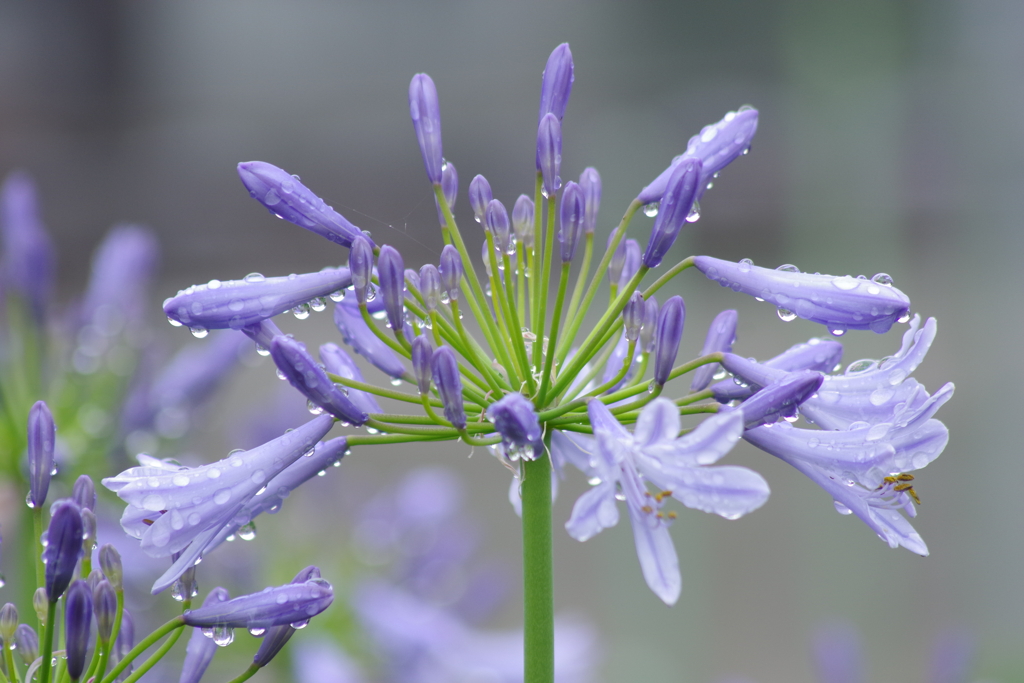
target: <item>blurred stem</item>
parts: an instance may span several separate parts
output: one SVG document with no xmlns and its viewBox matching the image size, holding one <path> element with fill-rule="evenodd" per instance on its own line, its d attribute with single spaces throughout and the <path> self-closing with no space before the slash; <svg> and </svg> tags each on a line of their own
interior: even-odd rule
<svg viewBox="0 0 1024 683">
<path fill-rule="evenodd" d="M 185 625 L 183 617 L 177 616 L 162 625 L 137 644 L 125 657 L 121 659 L 111 672 L 103 679 L 102 683 L 111 683 L 143 652 L 169 632 L 177 630 L 176 636 L 180 636 L 181 630 Z M 138 676 L 134 675 L 124 682 L 137 680 Z M 173 646 L 177 638 L 175 637 L 167 640 Z M 162 645 L 155 655 L 166 651 Z M 47 666 L 48 660 L 44 660 L 43 667 Z M 187 601 L 183 605 L 188 606 L 191 601 Z M 40 681 L 45 681 L 45 678 L 40 678 Z"/>
<path fill-rule="evenodd" d="M 42 661 L 38 680 L 42 683 L 47 683 L 50 679 L 50 675 L 54 633 L 54 624 L 56 617 L 56 612 L 57 600 L 48 601 L 47 615 L 41 650 Z"/>
<path fill-rule="evenodd" d="M 229 681 L 229 683 L 241 683 L 249 679 L 259 671 L 260 667 L 254 663 L 249 666 L 243 673 Z"/>
<path fill-rule="evenodd" d="M 554 677 L 553 578 L 552 549 L 551 464 L 549 459 L 551 432 L 547 431 L 544 440 L 544 450 L 536 460 L 523 462 L 521 490 L 522 498 L 524 602 L 524 683 L 553 683 Z"/>
<path fill-rule="evenodd" d="M 31 545 L 34 548 L 35 564 L 36 587 L 43 587 L 45 584 L 45 566 L 42 560 L 42 554 L 43 548 L 40 540 L 44 531 L 42 513 L 42 505 L 36 505 L 32 510 L 32 519 L 34 534 Z"/>
</svg>

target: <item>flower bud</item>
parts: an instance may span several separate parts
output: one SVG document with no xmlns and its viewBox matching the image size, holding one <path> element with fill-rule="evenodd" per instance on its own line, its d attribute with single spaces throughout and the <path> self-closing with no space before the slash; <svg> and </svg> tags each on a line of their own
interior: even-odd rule
<svg viewBox="0 0 1024 683">
<path fill-rule="evenodd" d="M 4 246 L 0 268 L 4 275 L 5 284 L 18 291 L 29 304 L 37 325 L 44 323 L 53 288 L 55 253 L 52 242 L 40 217 L 35 183 L 25 172 L 16 171 L 8 175 L 0 189 L 0 229 Z"/>
<path fill-rule="evenodd" d="M 654 352 L 655 338 L 659 310 L 659 305 L 657 300 L 654 296 L 650 296 L 645 302 L 641 329 L 639 339 L 641 350 L 646 353 Z"/>
<path fill-rule="evenodd" d="M 659 313 L 655 339 L 654 381 L 659 385 L 664 385 L 667 381 L 675 362 L 684 325 L 685 317 L 685 306 L 682 298 L 678 296 L 673 296 L 666 301 Z"/>
<path fill-rule="evenodd" d="M 579 184 L 584 193 L 585 203 L 585 212 L 583 224 L 583 229 L 586 234 L 592 234 L 595 230 L 602 190 L 601 178 L 597 170 L 592 167 L 587 167 L 580 176 Z"/>
<path fill-rule="evenodd" d="M 519 393 L 510 393 L 487 407 L 486 414 L 487 418 L 493 422 L 497 430 L 501 435 L 506 446 L 516 449 L 521 449 L 534 446 L 540 442 L 542 433 L 537 414 L 532 403 Z"/>
<path fill-rule="evenodd" d="M 18 626 L 19 616 L 16 606 L 12 603 L 6 603 L 0 610 L 0 637 L 2 637 L 4 644 L 9 646 L 14 640 L 15 633 Z"/>
<path fill-rule="evenodd" d="M 313 403 L 340 420 L 357 425 L 363 424 L 368 418 L 367 414 L 361 410 L 332 382 L 327 378 L 326 374 L 307 351 L 303 344 L 286 336 L 278 336 L 271 342 L 270 354 L 278 368 L 292 386 L 305 396 Z"/>
<path fill-rule="evenodd" d="M 650 268 L 657 267 L 674 243 L 693 206 L 700 185 L 702 165 L 700 159 L 685 159 L 676 166 L 668 181 L 667 188 L 660 202 L 659 212 L 653 224 L 652 231 L 642 262 Z"/>
<path fill-rule="evenodd" d="M 460 283 L 464 273 L 462 259 L 456 248 L 450 244 L 443 247 L 439 263 L 439 270 L 442 289 L 451 301 L 458 301 L 460 292 Z"/>
<path fill-rule="evenodd" d="M 91 478 L 83 473 L 76 481 L 73 487 L 73 492 L 72 499 L 83 509 L 94 510 L 97 499 L 95 486 Z"/>
<path fill-rule="evenodd" d="M 561 180 L 559 176 L 562 148 L 561 129 L 559 121 L 555 115 L 550 113 L 543 116 L 538 127 L 536 158 L 536 168 L 542 175 L 544 196 L 548 198 L 553 197 L 561 186 Z"/>
<path fill-rule="evenodd" d="M 54 467 L 55 434 L 56 429 L 51 412 L 44 401 L 38 401 L 31 408 L 28 421 L 28 454 L 30 490 L 27 502 L 30 508 L 40 507 L 45 501 Z"/>
<path fill-rule="evenodd" d="M 294 634 L 295 629 L 289 625 L 281 625 L 269 628 L 263 637 L 260 647 L 254 656 L 253 661 L 255 665 L 262 668 L 272 660 Z M 310 566 L 299 572 L 293 580 L 292 584 L 301 584 L 307 581 L 321 578 L 320 571 L 316 566 Z"/>
<path fill-rule="evenodd" d="M 45 587 L 48 600 L 53 603 L 64 593 L 71 581 L 75 569 L 83 550 L 83 522 L 80 508 L 72 501 L 66 500 L 57 504 L 52 514 L 48 529 L 48 543 L 42 554 L 45 564 Z"/>
<path fill-rule="evenodd" d="M 410 113 L 428 177 L 432 184 L 442 183 L 442 167 L 444 162 L 442 152 L 441 125 L 437 90 L 432 80 L 426 73 L 419 73 L 412 78 L 409 89 Z"/>
<path fill-rule="evenodd" d="M 629 240 L 620 240 L 610 259 L 609 266 L 609 282 L 617 285 L 621 281 L 623 269 L 626 261 L 626 242 Z M 610 247 L 617 230 L 613 230 L 608 239 L 607 247 Z"/>
<path fill-rule="evenodd" d="M 457 361 L 454 353 L 450 347 L 442 346 L 434 351 L 431 363 L 432 377 L 441 399 L 446 419 L 457 429 L 464 429 L 466 425 L 466 418 L 463 401 L 463 390 Z"/>
<path fill-rule="evenodd" d="M 493 234 L 495 247 L 500 254 L 508 254 L 512 249 L 509 216 L 503 204 L 498 199 L 492 199 L 487 206 L 484 225 L 487 230 Z M 499 255 L 499 264 L 501 259 Z"/>
<path fill-rule="evenodd" d="M 39 656 L 39 641 L 38 636 L 34 629 L 27 624 L 20 624 L 16 630 L 14 642 L 23 662 L 26 666 L 30 666 Z"/>
<path fill-rule="evenodd" d="M 372 245 L 366 238 L 360 236 L 353 240 L 349 256 L 349 268 L 353 287 L 359 304 L 366 303 L 372 275 L 373 259 Z"/>
<path fill-rule="evenodd" d="M 736 340 L 736 331 L 738 319 L 738 313 L 734 310 L 725 310 L 718 314 L 711 324 L 701 353 L 701 356 L 716 352 L 730 352 Z M 691 384 L 691 392 L 700 391 L 708 387 L 719 367 L 719 363 L 713 363 L 699 367 L 695 372 Z"/>
<path fill-rule="evenodd" d="M 489 183 L 484 176 L 478 174 L 471 180 L 468 191 L 470 204 L 474 213 L 474 218 L 478 223 L 482 223 L 489 202 L 494 198 Z"/>
<path fill-rule="evenodd" d="M 72 681 L 78 681 L 85 669 L 93 609 L 91 593 L 85 581 L 77 580 L 68 587 L 65 609 L 65 654 L 68 674 Z"/>
<path fill-rule="evenodd" d="M 202 606 L 198 609 L 185 611 L 181 617 L 187 625 L 201 627 L 262 628 L 303 622 L 325 610 L 332 603 L 334 595 L 332 585 L 321 578 L 312 578 L 300 584 L 288 584 L 230 600 Z"/>
<path fill-rule="evenodd" d="M 420 278 L 418 272 L 412 269 L 404 269 L 405 291 L 405 298 L 415 300 L 414 296 L 410 290 L 413 288 L 420 291 L 421 287 Z"/>
<path fill-rule="evenodd" d="M 436 310 L 441 302 L 441 280 L 440 273 L 435 265 L 427 263 L 420 268 L 419 275 L 420 284 L 419 288 L 424 300 L 425 306 L 428 312 Z"/>
<path fill-rule="evenodd" d="M 433 349 L 429 340 L 424 334 L 413 339 L 411 352 L 413 367 L 419 393 L 424 396 L 429 394 L 431 379 L 431 365 L 433 354 Z"/>
<path fill-rule="evenodd" d="M 81 512 L 83 527 L 83 537 L 82 541 L 83 547 L 83 552 L 90 557 L 97 544 L 96 538 L 97 534 L 97 522 L 95 514 L 92 510 L 84 509 Z"/>
<path fill-rule="evenodd" d="M 542 87 L 540 100 L 539 119 L 550 112 L 555 115 L 559 121 L 563 118 L 569 100 L 574 79 L 574 67 L 571 53 L 568 43 L 564 43 L 556 47 L 549 57 L 542 78 Z"/>
<path fill-rule="evenodd" d="M 99 563 L 103 574 L 107 580 L 116 591 L 122 589 L 123 574 L 122 561 L 119 553 L 113 545 L 109 544 L 105 544 L 100 548 L 99 555 Z"/>
<path fill-rule="evenodd" d="M 638 292 L 634 292 L 628 301 L 622 313 L 625 332 L 625 336 L 628 341 L 637 341 L 639 337 L 643 321 L 645 309 L 645 303 L 642 293 Z"/>
<path fill-rule="evenodd" d="M 39 587 L 33 594 L 32 603 L 33 601 L 33 609 L 40 624 L 45 623 L 47 615 L 48 605 L 48 600 L 45 587 Z"/>
<path fill-rule="evenodd" d="M 116 662 L 125 658 L 131 651 L 135 644 L 135 640 L 134 619 L 125 608 L 122 612 L 122 618 L 119 631 L 115 642 L 114 653 L 111 659 Z M 126 668 L 123 673 L 130 674 L 134 666 L 131 662 Z"/>
<path fill-rule="evenodd" d="M 380 292 L 383 297 L 385 309 L 390 327 L 397 333 L 403 328 L 405 319 L 404 310 L 405 285 L 404 272 L 404 263 L 402 257 L 398 251 L 392 247 L 386 245 L 381 248 L 378 258 L 378 274 L 380 285 Z"/>
<path fill-rule="evenodd" d="M 334 322 L 341 333 L 345 343 L 350 345 L 355 352 L 363 356 L 374 366 L 392 378 L 402 378 L 406 372 L 403 361 L 368 327 L 354 301 L 354 296 L 346 295 L 345 299 L 335 307 Z"/>
<path fill-rule="evenodd" d="M 106 643 L 110 640 L 117 611 L 117 597 L 114 589 L 108 581 L 102 579 L 92 591 L 93 605 L 96 619 L 98 635 L 101 642 Z"/>
<path fill-rule="evenodd" d="M 561 259 L 563 263 L 571 262 L 581 235 L 585 212 L 585 199 L 583 189 L 576 183 L 569 180 L 561 197 L 560 212 L 560 223 L 558 237 L 560 248 Z"/>
<path fill-rule="evenodd" d="M 524 194 L 519 196 L 514 206 L 512 214 L 512 222 L 513 228 L 517 241 L 525 247 L 533 247 L 534 243 L 534 202 L 526 195 Z"/>
<path fill-rule="evenodd" d="M 442 192 L 450 210 L 454 209 L 456 203 L 458 191 L 458 175 L 455 165 L 451 162 L 445 161 L 442 167 Z"/>
<path fill-rule="evenodd" d="M 333 343 L 328 343 L 321 346 L 319 350 L 319 356 L 324 365 L 327 372 L 352 380 L 363 382 L 364 380 L 361 372 L 353 360 L 345 350 Z M 348 397 L 357 408 L 367 413 L 379 413 L 383 412 L 375 397 L 371 394 L 354 388 L 348 388 L 347 393 Z"/>
<path fill-rule="evenodd" d="M 204 635 L 201 629 L 195 627 L 186 648 L 186 656 L 182 666 L 182 671 L 178 683 L 198 683 L 211 662 L 218 648 L 213 639 Z M 212 606 L 229 600 L 229 594 L 227 590 L 221 587 L 215 587 L 206 597 L 203 602 L 202 607 Z"/>
<path fill-rule="evenodd" d="M 620 288 L 626 286 L 639 270 L 641 263 L 641 253 L 638 241 L 631 239 L 624 240 L 624 250 L 625 256 L 623 269 L 620 277 L 619 284 Z"/>
<path fill-rule="evenodd" d="M 85 579 L 91 591 L 95 591 L 95 589 L 100 582 L 101 581 L 105 580 L 101 571 L 97 569 L 93 569 L 89 574 L 87 578 Z"/>
<path fill-rule="evenodd" d="M 797 414 L 799 405 L 812 396 L 821 385 L 824 379 L 824 374 L 811 370 L 789 373 L 784 379 L 768 385 L 743 402 L 740 407 L 743 412 L 745 428 L 749 429 L 762 425 L 775 423 L 781 418 L 794 418 Z"/>
</svg>

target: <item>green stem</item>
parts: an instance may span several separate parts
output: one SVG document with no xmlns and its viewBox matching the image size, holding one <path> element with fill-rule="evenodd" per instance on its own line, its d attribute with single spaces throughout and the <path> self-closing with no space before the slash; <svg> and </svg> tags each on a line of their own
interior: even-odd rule
<svg viewBox="0 0 1024 683">
<path fill-rule="evenodd" d="M 102 683 L 112 683 L 128 666 L 137 657 L 167 634 L 186 625 L 182 616 L 178 615 L 158 628 L 141 641 L 122 659 L 118 663 L 102 681 Z M 41 676 L 40 682 L 47 680 Z"/>
<path fill-rule="evenodd" d="M 569 261 L 562 264 L 552 321 L 547 353 L 545 355 L 544 367 L 541 380 L 541 385 L 538 395 L 537 406 L 545 406 L 547 402 L 548 391 L 551 381 L 551 376 L 554 359 L 556 352 L 560 320 L 567 287 L 570 265 Z"/>
<path fill-rule="evenodd" d="M 4 650 L 4 654 L 7 670 L 10 676 L 10 680 L 14 683 L 20 683 L 21 679 L 18 671 L 14 663 L 13 652 L 12 648 L 5 643 L 3 648 Z"/>
<path fill-rule="evenodd" d="M 359 306 L 361 315 L 365 323 L 372 332 L 376 336 L 390 348 L 397 353 L 407 359 L 411 359 L 411 353 L 400 343 L 381 331 L 377 326 L 369 312 L 365 302 Z"/>
<path fill-rule="evenodd" d="M 544 438 L 545 450 L 536 460 L 524 461 L 521 487 L 522 499 L 524 601 L 524 683 L 554 683 L 553 572 L 552 549 L 551 470 L 549 458 L 551 431 Z"/>
<path fill-rule="evenodd" d="M 538 170 L 535 181 L 534 240 L 535 247 L 532 252 L 532 259 L 530 268 L 531 280 L 530 311 L 532 320 L 530 329 L 539 337 L 535 340 L 532 354 L 534 367 L 539 367 L 540 352 L 539 347 L 542 343 L 542 336 L 540 318 L 540 290 L 541 270 L 544 258 L 542 246 L 544 242 L 543 222 L 542 175 Z"/>
<path fill-rule="evenodd" d="M 38 679 L 42 683 L 47 683 L 50 679 L 51 664 L 53 648 L 54 627 L 54 623 L 56 619 L 56 612 L 57 600 L 48 601 L 47 615 L 41 651 L 42 661 L 40 669 L 40 675 Z"/>
<path fill-rule="evenodd" d="M 326 374 L 331 381 L 344 386 L 399 401 L 416 404 L 420 403 L 419 396 L 387 389 L 370 384 L 350 379 L 328 372 Z M 432 399 L 432 404 L 436 406 L 442 406 L 441 401 Z"/>
<path fill-rule="evenodd" d="M 554 229 L 556 201 L 553 197 L 546 199 L 548 213 L 544 252 L 543 272 L 540 279 L 539 300 L 539 314 L 535 328 L 538 338 L 534 347 L 534 364 L 540 368 L 543 359 L 544 333 L 546 326 L 546 321 L 548 290 L 554 253 Z"/>
<path fill-rule="evenodd" d="M 694 257 L 690 256 L 677 264 L 663 274 L 643 292 L 644 299 L 647 299 L 659 289 L 666 284 L 676 275 L 680 273 L 684 270 L 694 265 Z"/>
<path fill-rule="evenodd" d="M 179 629 L 170 635 L 164 643 L 129 676 L 125 679 L 123 683 L 135 683 L 140 679 L 158 662 L 171 650 L 183 633 L 184 629 Z"/>
<path fill-rule="evenodd" d="M 513 289 L 510 257 L 506 254 L 502 255 L 505 272 L 504 282 L 506 291 L 505 295 L 508 306 L 511 310 L 510 317 L 513 325 L 518 324 L 520 327 L 515 327 L 510 330 L 511 338 L 515 351 L 521 362 L 529 393 L 533 394 L 536 389 L 535 383 L 526 351 L 524 339 L 521 330 L 520 314 L 517 309 L 515 301 L 515 295 Z"/>
<path fill-rule="evenodd" d="M 43 587 L 45 584 L 45 566 L 42 560 L 42 553 L 44 549 L 41 543 L 41 538 L 44 530 L 42 512 L 43 514 L 42 506 L 37 506 L 32 509 L 33 526 L 35 534 L 32 545 L 35 547 L 35 563 L 36 587 Z"/>
<path fill-rule="evenodd" d="M 592 257 L 593 247 L 593 233 L 586 233 L 585 238 L 583 262 L 573 289 L 573 293 L 567 310 L 566 319 L 570 323 L 574 320 L 580 300 L 582 296 Z"/>
<path fill-rule="evenodd" d="M 464 341 L 469 353 L 464 355 L 474 367 L 484 375 L 492 389 L 499 394 L 503 393 L 500 378 L 491 367 L 488 360 L 477 347 L 472 344 L 473 340 L 466 330 L 459 315 L 459 309 L 457 300 L 452 300 L 450 303 L 457 333 Z"/>
<path fill-rule="evenodd" d="M 228 683 L 241 683 L 248 680 L 260 670 L 260 668 L 257 664 L 253 663 L 240 675 L 232 679 Z"/>
<path fill-rule="evenodd" d="M 501 280 L 492 232 L 484 230 L 487 244 L 488 262 L 485 266 L 490 265 L 489 279 L 491 290 L 491 300 L 500 332 L 508 344 L 515 344 L 512 340 L 512 331 L 518 332 L 517 323 L 512 317 Z M 513 348 L 513 355 L 508 357 L 508 349 L 502 348 L 505 354 L 513 363 L 513 367 L 509 369 L 510 373 L 514 370 L 516 376 L 513 386 L 519 383 L 519 376 L 526 376 L 529 369 L 528 364 L 524 363 Z M 513 376 L 509 374 L 511 381 Z"/>
</svg>

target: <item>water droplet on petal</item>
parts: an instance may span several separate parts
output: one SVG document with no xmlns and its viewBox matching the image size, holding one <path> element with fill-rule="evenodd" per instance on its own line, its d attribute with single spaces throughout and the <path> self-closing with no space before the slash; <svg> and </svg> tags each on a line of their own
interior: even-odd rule
<svg viewBox="0 0 1024 683">
<path fill-rule="evenodd" d="M 643 211 L 646 216 L 654 218 L 658 214 L 660 206 L 659 202 L 654 202 L 647 204 L 643 207 Z"/>
<path fill-rule="evenodd" d="M 891 276 L 885 273 L 878 273 L 870 279 L 877 284 L 889 287 L 893 286 L 893 280 Z"/>
<path fill-rule="evenodd" d="M 785 322 L 791 322 L 797 318 L 797 314 L 785 308 L 779 307 L 777 310 L 778 315 L 781 320 Z"/>
</svg>

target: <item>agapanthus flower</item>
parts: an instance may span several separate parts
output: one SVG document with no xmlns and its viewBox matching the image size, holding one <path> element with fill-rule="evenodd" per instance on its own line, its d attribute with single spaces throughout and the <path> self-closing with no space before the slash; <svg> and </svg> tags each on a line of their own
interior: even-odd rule
<svg viewBox="0 0 1024 683">
<path fill-rule="evenodd" d="M 186 653 L 178 683 L 198 683 L 214 658 L 218 648 L 212 638 L 206 636 L 200 628 L 195 627 L 186 647 Z M 224 587 L 215 587 L 204 599 L 201 607 L 204 607 L 229 600 L 229 593 Z"/>
<path fill-rule="evenodd" d="M 185 611 L 182 618 L 186 625 L 207 628 L 267 628 L 287 624 L 299 624 L 324 611 L 333 602 L 334 594 L 332 585 L 322 578 L 316 577 L 299 584 L 292 583 L 266 589 L 260 592 L 224 601 L 215 601 L 209 604 L 205 603 L 199 608 Z"/>
</svg>

